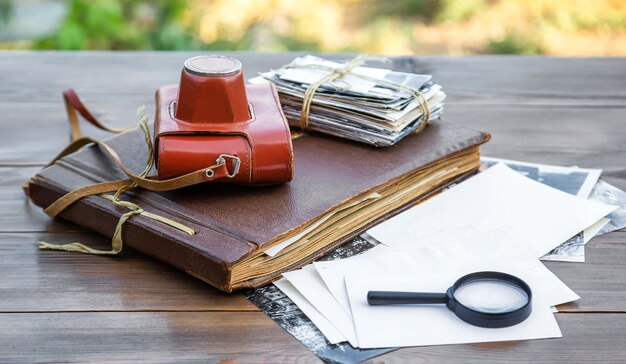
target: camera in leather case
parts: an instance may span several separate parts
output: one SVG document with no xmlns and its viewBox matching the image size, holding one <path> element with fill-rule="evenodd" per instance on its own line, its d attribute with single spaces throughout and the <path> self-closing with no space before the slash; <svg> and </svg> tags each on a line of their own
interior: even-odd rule
<svg viewBox="0 0 626 364">
<path fill-rule="evenodd" d="M 228 172 L 221 178 L 213 175 L 213 169 L 206 169 L 206 181 L 231 182 L 249 184 L 264 184 L 288 182 L 293 178 L 293 150 L 289 128 L 283 113 L 273 84 L 253 85 L 244 85 L 241 63 L 234 58 L 222 56 L 201 56 L 188 59 L 184 64 L 179 85 L 164 86 L 156 92 L 155 141 L 156 160 L 159 179 L 167 179 L 183 175 L 204 168 L 217 165 L 226 167 Z"/>
</svg>

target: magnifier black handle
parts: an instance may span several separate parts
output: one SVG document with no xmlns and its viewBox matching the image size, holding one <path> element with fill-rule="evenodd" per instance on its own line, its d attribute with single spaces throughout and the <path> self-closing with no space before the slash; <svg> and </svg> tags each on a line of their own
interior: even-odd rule
<svg viewBox="0 0 626 364">
<path fill-rule="evenodd" d="M 367 297 L 368 305 L 380 305 L 403 304 L 445 304 L 447 301 L 447 297 L 445 293 L 431 293 L 409 292 L 379 291 L 369 291 Z"/>
</svg>

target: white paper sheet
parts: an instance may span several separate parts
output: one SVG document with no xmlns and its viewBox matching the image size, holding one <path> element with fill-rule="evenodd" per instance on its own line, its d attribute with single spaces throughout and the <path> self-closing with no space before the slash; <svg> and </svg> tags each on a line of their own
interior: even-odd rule
<svg viewBox="0 0 626 364">
<path fill-rule="evenodd" d="M 586 200 L 549 187 L 521 175 L 500 163 L 477 175 L 369 230 L 368 233 L 383 244 L 392 245 L 404 243 L 437 231 L 468 226 L 472 226 L 480 230 L 487 231 L 507 226 L 511 227 L 522 242 L 528 246 L 538 258 L 616 209 L 616 207 Z"/>
<path fill-rule="evenodd" d="M 539 259 L 546 261 L 555 261 L 576 262 L 581 263 L 585 261 L 585 244 L 595 236 L 603 227 L 607 225 L 610 220 L 606 218 L 602 218 L 598 222 L 587 228 L 580 234 L 570 239 Z"/>
<path fill-rule="evenodd" d="M 462 227 L 444 230 L 440 230 L 425 236 L 423 236 L 411 241 L 406 241 L 403 243 L 409 243 L 413 247 L 424 244 L 442 242 L 457 239 L 462 239 L 485 232 L 470 226 L 466 226 Z M 382 244 L 366 232 L 360 235 L 363 239 L 375 245 L 383 247 L 387 247 L 386 245 Z M 371 249 L 351 258 L 358 257 L 363 257 L 373 253 L 374 250 Z"/>
<path fill-rule="evenodd" d="M 283 278 L 275 282 L 274 285 L 278 288 L 294 302 L 302 311 L 315 325 L 331 344 L 335 344 L 346 340 L 345 336 L 343 335 L 301 294 L 290 282 Z"/>
<path fill-rule="evenodd" d="M 586 244 L 601 230 L 611 221 L 607 218 L 603 218 L 591 226 L 585 229 L 583 233 L 584 235 L 584 244 Z"/>
<path fill-rule="evenodd" d="M 439 231 L 430 235 L 416 239 L 409 244 L 396 246 L 392 248 L 384 245 L 380 244 L 361 254 L 346 259 L 330 261 L 322 261 L 314 262 L 313 264 L 322 278 L 328 289 L 345 311 L 350 314 L 349 302 L 344 282 L 344 277 L 349 274 L 372 269 L 376 270 L 378 265 L 377 261 L 381 255 L 395 250 L 404 249 L 416 249 L 422 246 L 432 244 L 438 244 L 453 240 L 461 240 L 482 233 L 476 229 L 468 227 L 457 229 L 453 229 L 445 231 Z M 382 265 L 384 271 L 388 267 L 403 269 L 406 267 L 384 262 Z M 354 263 L 356 262 L 345 263 L 357 259 L 371 259 L 366 262 Z"/>
<path fill-rule="evenodd" d="M 497 236 L 514 238 L 504 228 L 470 238 L 464 243 L 452 242 L 424 247 L 418 250 L 421 254 L 408 259 L 409 254 L 400 250 L 384 255 L 396 255 L 392 260 L 397 265 L 409 264 L 410 270 L 399 275 L 389 269 L 387 274 L 372 270 L 349 275 L 345 278 L 352 314 L 361 348 L 399 346 L 412 346 L 528 339 L 561 336 L 558 326 L 552 315 L 551 306 L 556 304 L 554 291 L 561 290 L 560 281 L 533 256 L 518 248 L 519 256 L 503 256 L 497 251 L 506 251 L 517 243 L 502 243 L 502 247 L 497 247 Z M 366 302 L 367 290 L 385 290 L 443 292 L 463 275 L 482 270 L 493 270 L 513 274 L 528 283 L 533 292 L 533 314 L 523 323 L 509 328 L 495 329 L 478 328 L 463 322 L 443 306 L 417 307 L 390 306 L 386 307 L 371 307 Z M 470 243 L 475 249 L 459 249 L 459 247 Z M 487 257 L 489 249 L 493 249 L 494 255 Z M 573 297 L 578 297 L 572 292 Z"/>
<path fill-rule="evenodd" d="M 577 166 L 567 167 L 541 164 L 510 160 L 497 158 L 481 157 L 481 164 L 492 165 L 498 163 L 503 163 L 512 169 L 531 179 L 559 190 L 584 198 L 588 198 L 602 171 L 601 169 L 590 169 L 575 167 Z"/>
<path fill-rule="evenodd" d="M 315 268 L 311 265 L 308 265 L 299 270 L 283 273 L 283 276 L 342 334 L 353 347 L 359 347 L 352 319 L 350 315 L 344 311 L 328 290 Z"/>
<path fill-rule="evenodd" d="M 316 82 L 329 75 L 331 71 L 327 70 L 310 68 L 291 68 L 280 70 L 280 78 L 298 83 L 311 84 Z M 349 87 L 350 91 L 361 93 L 365 94 L 375 86 L 376 82 L 364 79 L 348 74 L 342 78 L 341 86 L 345 87 Z M 305 56 L 294 59 L 293 63 L 300 66 L 304 66 L 319 65 L 330 68 L 335 69 L 345 66 L 344 64 L 320 59 L 313 56 Z M 355 67 L 352 71 L 352 73 L 364 75 L 376 79 L 382 79 L 391 71 L 387 69 L 383 69 L 367 67 Z"/>
<path fill-rule="evenodd" d="M 462 321 L 443 305 L 369 306 L 366 299 L 369 290 L 385 290 L 443 292 L 459 277 L 477 269 L 490 269 L 504 271 L 525 278 L 519 271 L 496 265 L 489 267 L 483 265 L 479 267 L 465 267 L 470 270 L 463 270 L 448 266 L 443 269 L 424 271 L 422 276 L 389 276 L 374 275 L 346 277 L 346 284 L 350 297 L 351 309 L 354 314 L 356 331 L 361 348 L 417 346 L 520 340 L 557 337 L 562 336 L 549 304 L 541 301 L 540 297 L 533 299 L 533 309 L 531 315 L 525 321 L 512 327 L 495 329 L 472 326 Z"/>
<path fill-rule="evenodd" d="M 315 262 L 314 265 L 330 292 L 344 310 L 351 314 L 348 295 L 343 281 L 346 276 L 363 276 L 391 274 L 413 276 L 422 274 L 425 267 L 439 264 L 458 267 L 471 266 L 490 266 L 495 262 L 508 262 L 513 265 L 526 268 L 531 273 L 534 284 L 539 290 L 536 294 L 543 297 L 546 303 L 553 306 L 579 299 L 580 297 L 568 287 L 541 263 L 525 245 L 518 243 L 510 228 L 501 228 L 464 238 L 445 241 L 434 236 L 419 242 L 418 246 L 403 245 L 380 249 L 374 254 L 363 254 L 361 259 Z"/>
</svg>

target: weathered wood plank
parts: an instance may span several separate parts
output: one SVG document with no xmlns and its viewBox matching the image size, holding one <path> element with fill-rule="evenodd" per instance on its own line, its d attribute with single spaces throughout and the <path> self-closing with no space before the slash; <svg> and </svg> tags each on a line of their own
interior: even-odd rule
<svg viewBox="0 0 626 364">
<path fill-rule="evenodd" d="M 0 336 L 0 355 L 6 362 L 25 361 L 101 362 L 106 361 L 170 361 L 191 360 L 247 362 L 318 362 L 314 356 L 262 313 L 238 313 L 234 320 L 232 313 L 212 312 L 175 312 L 125 313 L 93 312 L 82 313 L 0 314 L 3 326 Z M 623 345 L 623 328 L 626 323 L 626 314 L 556 314 L 557 319 L 563 333 L 563 338 L 554 339 L 497 343 L 406 348 L 372 359 L 370 363 L 421 362 L 452 362 L 491 363 L 512 362 L 622 362 L 626 356 L 626 349 Z"/>
<path fill-rule="evenodd" d="M 445 119 L 464 125 L 493 133 L 493 139 L 483 147 L 483 151 L 493 156 L 516 158 L 545 154 L 549 158 L 543 161 L 547 163 L 570 165 L 575 164 L 586 167 L 612 168 L 623 173 L 625 166 L 622 161 L 626 159 L 626 128 L 623 123 L 626 118 L 626 109 L 592 109 L 540 107 L 478 107 L 471 105 L 447 105 L 444 114 Z M 46 163 L 68 143 L 68 129 L 62 104 L 60 100 L 56 105 L 43 105 L 30 107 L 31 111 L 47 115 L 45 119 L 35 119 L 28 114 L 18 112 L 18 106 L 8 107 L 5 113 L 12 116 L 15 124 L 21 127 L 9 128 L 0 134 L 0 165 L 28 162 Z M 126 126 L 134 124 L 134 110 L 141 102 L 128 101 L 118 108 L 105 106 L 111 102 L 104 102 L 97 98 L 92 98 L 93 110 L 104 110 L 114 126 Z M 108 135 L 86 127 L 86 132 L 99 137 Z M 153 114 L 153 102 L 147 105 L 149 112 Z M 543 158 L 534 158 L 528 160 L 540 162 Z"/>
<path fill-rule="evenodd" d="M 570 105 L 574 106 L 589 105 L 610 105 L 623 107 L 626 103 L 626 61 L 622 58 L 571 58 L 532 56 L 504 56 L 482 55 L 467 57 L 404 57 L 396 60 L 393 65 L 398 69 L 434 75 L 432 79 L 443 85 L 449 97 L 448 104 L 456 103 L 486 105 Z"/>
<path fill-rule="evenodd" d="M 224 295 L 205 284 L 130 249 L 126 249 L 119 257 L 111 258 L 59 252 L 36 250 L 36 241 L 41 240 L 61 242 L 82 241 L 101 248 L 108 248 L 109 239 L 90 233 L 42 234 L 0 234 L 0 248 L 3 263 L 0 267 L 0 273 L 5 279 L 0 285 L 0 311 L 111 310 L 165 309 L 170 310 L 209 310 L 213 309 L 256 310 L 240 297 Z M 586 247 L 586 264 L 547 262 L 547 266 L 583 298 L 577 302 L 559 307 L 569 312 L 584 311 L 609 311 L 626 312 L 626 232 L 615 232 L 592 240 Z M 112 301 L 103 297 L 119 296 Z"/>
<path fill-rule="evenodd" d="M 474 128 L 492 133 L 492 140 L 481 147 L 483 155 L 541 163 L 560 165 L 576 165 L 583 167 L 603 169 L 602 178 L 622 189 L 626 189 L 626 126 L 626 109 L 610 109 L 602 110 L 592 109 L 535 107 L 531 108 L 515 107 L 478 107 L 466 105 L 447 105 L 443 115 L 447 119 Z"/>
<path fill-rule="evenodd" d="M 23 105 L 15 104 L 7 105 L 3 112 L 4 125 L 10 126 L 0 134 L 0 165 L 17 165 L 25 163 L 45 165 L 70 143 L 69 128 L 63 102 L 60 97 L 60 91 L 58 96 L 54 98 L 55 102 L 47 104 L 37 104 Z M 154 115 L 154 101 L 151 94 L 144 98 L 140 97 L 120 102 L 104 102 L 94 97 L 84 100 L 88 107 L 109 126 L 121 128 L 137 125 L 138 119 L 134 112 L 140 105 L 146 105 L 149 115 Z M 99 130 L 82 121 L 83 134 L 102 139 L 109 137 L 110 133 Z"/>
<path fill-rule="evenodd" d="M 582 363 L 591 362 L 614 363 L 623 362 L 626 358 L 626 348 L 624 344 L 624 328 L 626 324 L 626 314 L 556 314 L 564 338 L 553 339 L 480 344 L 420 347 L 401 349 L 371 360 L 368 363 L 501 363 Z"/>
<path fill-rule="evenodd" d="M 526 148 L 530 150 L 543 147 L 546 151 L 565 151 L 574 153 L 578 152 L 599 151 L 605 152 L 626 151 L 626 109 L 618 109 L 560 108 L 539 107 L 527 108 L 515 106 L 507 107 L 479 107 L 467 105 L 446 105 L 443 115 L 445 119 L 474 128 L 490 132 L 494 138 L 484 146 L 485 150 L 497 146 L 505 146 L 517 149 Z"/>
<path fill-rule="evenodd" d="M 609 151 L 617 149 L 623 150 L 624 145 L 615 145 L 623 135 L 612 136 L 622 125 L 626 111 L 626 101 L 621 101 L 626 72 L 619 72 L 626 64 L 622 59 L 557 59 L 541 57 L 474 57 L 460 58 L 427 57 L 416 60 L 409 58 L 396 59 L 394 67 L 434 73 L 450 95 L 445 116 L 451 120 L 476 126 L 495 133 L 501 124 L 510 127 L 507 143 L 528 148 L 561 146 L 570 149 L 605 146 Z M 0 136 L 0 163 L 45 163 L 67 143 L 67 124 L 60 93 L 65 87 L 75 87 L 92 108 L 115 126 L 126 126 L 135 122 L 134 110 L 140 105 L 146 105 L 149 112 L 153 113 L 155 89 L 162 85 L 177 82 L 182 61 L 194 53 L 134 53 L 47 53 L 41 57 L 29 52 L 0 53 L 0 67 L 5 66 L 15 71 L 4 75 L 7 79 L 0 86 L 0 105 L 3 110 L 3 120 L 8 127 Z M 233 54 L 244 62 L 245 73 L 249 76 L 285 63 L 298 54 L 261 54 L 244 52 Z M 593 138 L 582 145 L 571 146 L 578 138 L 571 138 L 572 134 Z M 529 104 L 561 105 L 566 107 L 520 107 Z M 477 100 L 464 98 L 466 90 Z M 601 105 L 620 106 L 606 110 Z M 590 94 L 580 96 L 581 88 Z M 535 139 L 533 134 L 541 134 L 543 138 Z M 525 129 L 521 136 L 517 133 L 520 129 Z M 481 107 L 485 104 L 494 104 L 490 107 Z M 533 129 L 525 127 L 532 122 Z"/>
<path fill-rule="evenodd" d="M 96 234 L 86 233 L 40 234 L 5 234 L 0 234 L 0 276 L 5 277 L 0 283 L 0 312 L 47 311 L 130 310 L 257 310 L 239 295 L 226 295 L 191 277 L 131 249 L 126 249 L 117 257 L 104 257 L 70 253 L 37 250 L 36 245 L 38 240 L 53 242 L 81 241 L 103 249 L 108 248 L 109 240 Z M 586 263 L 546 262 L 547 267 L 582 297 L 579 301 L 560 306 L 560 310 L 571 312 L 626 312 L 626 230 L 595 238 L 586 245 Z"/>
<path fill-rule="evenodd" d="M 623 86 L 626 81 L 626 62 L 621 58 L 568 58 L 496 56 L 450 57 L 404 57 L 395 59 L 391 64 L 397 69 L 433 74 L 435 80 L 443 85 L 450 95 L 449 103 L 504 104 L 611 105 L 626 106 L 626 91 Z M 67 87 L 81 87 L 85 93 L 106 94 L 109 99 L 118 99 L 137 94 L 151 94 L 160 85 L 177 82 L 183 60 L 199 52 L 84 52 L 80 53 L 64 52 L 50 52 L 45 54 L 29 52 L 5 52 L 0 55 L 0 69 L 11 69 L 13 72 L 2 75 L 6 81 L 0 87 L 0 101 L 25 103 L 48 102 L 57 98 L 60 90 Z M 242 61 L 245 73 L 250 76 L 287 63 L 303 52 L 284 53 L 217 52 L 234 56 Z M 325 58 L 348 59 L 350 55 L 326 54 Z"/>
<path fill-rule="evenodd" d="M 577 301 L 559 306 L 559 310 L 565 312 L 583 312 L 587 311 L 600 312 L 606 312 L 610 311 L 626 313 L 626 229 L 624 230 L 593 238 L 585 247 L 585 263 L 551 262 L 545 262 L 546 266 L 582 298 Z"/>
<path fill-rule="evenodd" d="M 313 354 L 261 312 L 238 313 L 235 317 L 232 313 L 216 312 L 188 312 L 118 313 L 93 312 L 86 313 L 0 314 L 0 356 L 3 362 L 137 362 L 173 362 L 188 361 L 232 363 L 266 362 L 271 363 L 283 362 L 298 363 L 320 362 Z"/>
<path fill-rule="evenodd" d="M 26 52 L 2 52 L 0 56 L 0 69 L 12 71 L 3 73 L 3 81 L 0 85 L 0 99 L 3 103 L 12 103 L 28 104 L 47 103 L 59 100 L 61 90 L 70 87 L 76 88 L 86 95 L 100 95 L 105 100 L 119 101 L 137 95 L 143 95 L 152 98 L 156 89 L 161 86 L 178 82 L 183 63 L 188 58 L 203 52 L 48 52 L 44 53 Z M 263 71 L 278 67 L 289 62 L 300 53 L 215 52 L 221 54 L 234 56 L 242 62 L 245 77 L 252 77 Z"/>
<path fill-rule="evenodd" d="M 110 249 L 110 240 L 95 233 L 20 234 L 2 233 L 0 239 L 0 312 L 76 311 L 259 311 L 241 294 L 226 294 L 201 281 L 129 248 L 125 248 L 118 256 L 112 257 L 53 251 L 39 251 L 36 244 L 40 240 L 56 243 L 79 241 L 98 249 Z"/>
</svg>

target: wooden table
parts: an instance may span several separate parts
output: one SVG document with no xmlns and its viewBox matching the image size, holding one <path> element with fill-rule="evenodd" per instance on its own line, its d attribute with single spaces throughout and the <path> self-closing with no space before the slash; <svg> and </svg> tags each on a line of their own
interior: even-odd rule
<svg viewBox="0 0 626 364">
<path fill-rule="evenodd" d="M 69 141 L 61 95 L 62 88 L 74 87 L 92 109 L 97 110 L 115 126 L 135 124 L 134 109 L 142 104 L 153 110 L 155 89 L 164 84 L 177 82 L 181 65 L 192 53 L 74 53 L 0 52 L 0 113 L 2 117 L 0 136 L 0 362 L 69 361 L 117 361 L 121 360 L 176 361 L 186 359 L 231 362 L 317 362 L 317 358 L 239 294 L 228 295 L 130 249 L 113 258 L 37 250 L 36 241 L 67 242 L 77 240 L 105 247 L 109 240 L 67 222 L 49 219 L 39 208 L 26 201 L 20 186 Z M 394 59 L 394 68 L 432 74 L 449 95 L 444 118 L 493 133 L 493 140 L 483 147 L 484 155 L 561 165 L 603 168 L 602 179 L 626 190 L 626 59 L 571 59 L 565 58 L 480 56 L 465 58 L 432 57 Z M 414 361 L 435 362 L 585 362 L 593 360 L 607 362 L 626 361 L 626 230 L 593 239 L 587 246 L 585 264 L 549 262 L 545 264 L 582 297 L 578 302 L 561 306 L 557 318 L 564 336 L 560 339 L 484 344 L 428 347 L 402 349 L 372 360 L 376 362 Z M 291 61 L 295 54 L 237 53 L 248 76 Z M 91 135 L 102 136 L 99 132 L 86 128 Z"/>
</svg>

